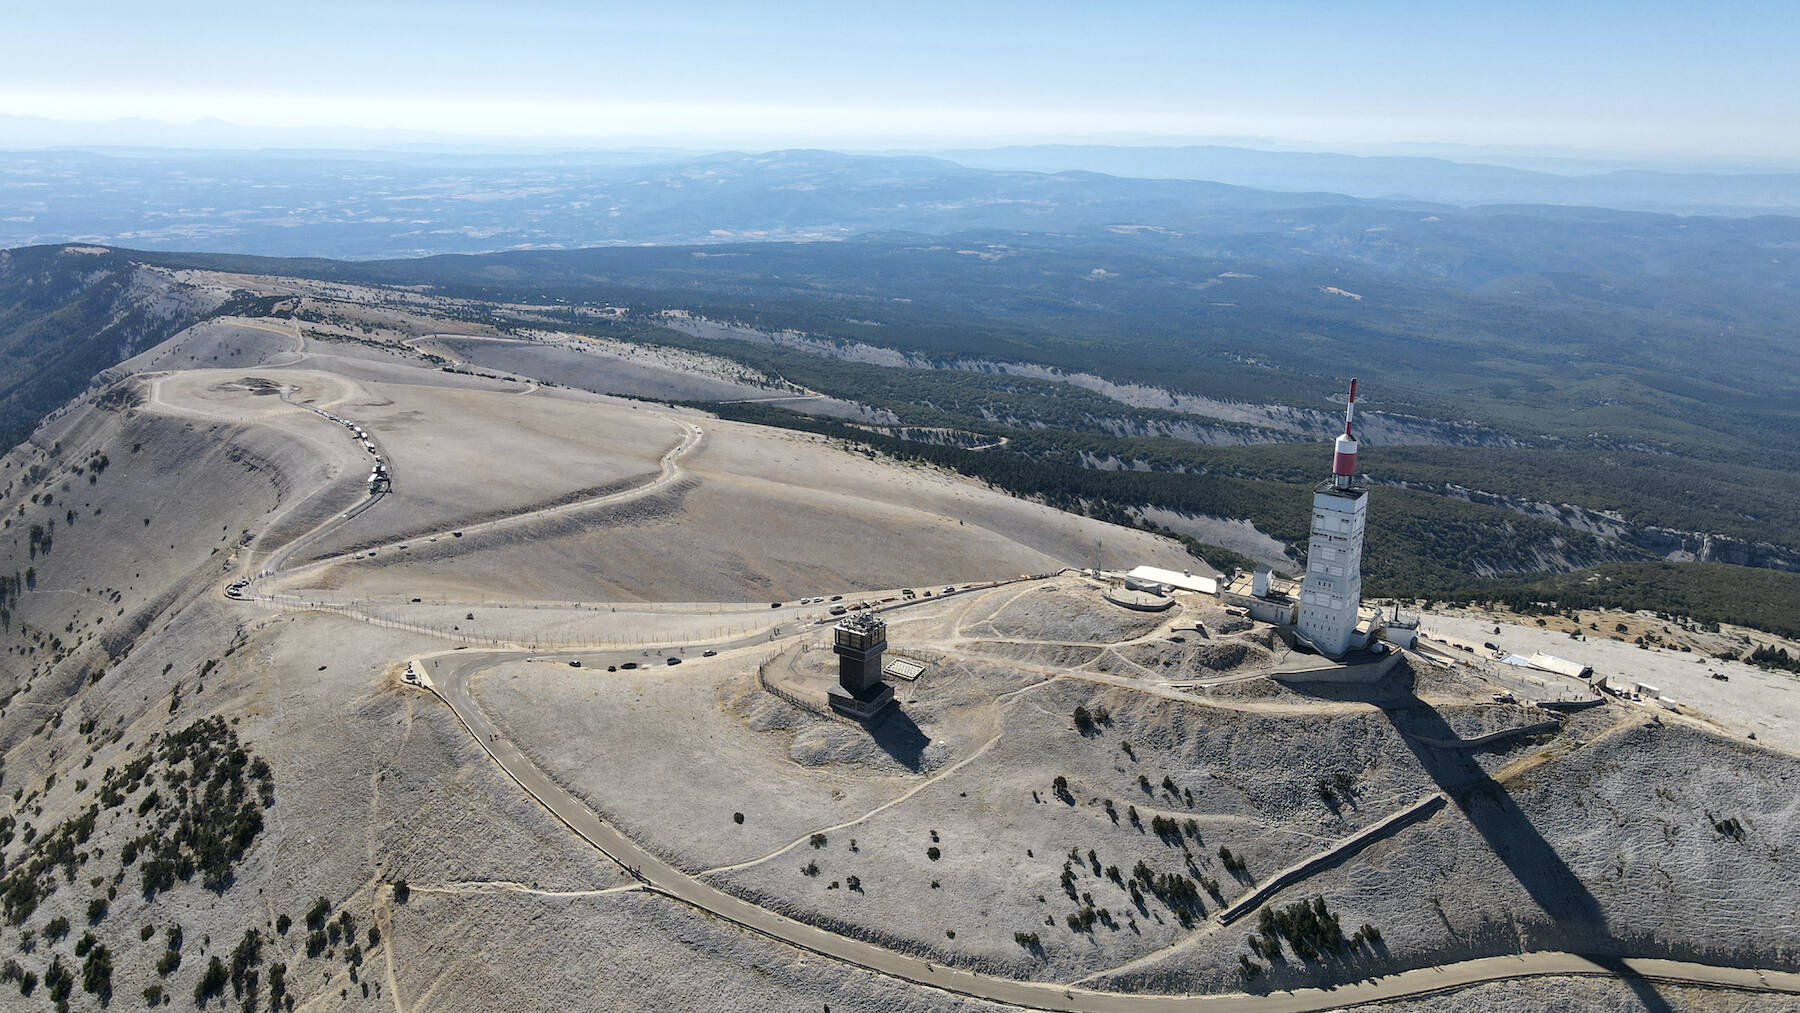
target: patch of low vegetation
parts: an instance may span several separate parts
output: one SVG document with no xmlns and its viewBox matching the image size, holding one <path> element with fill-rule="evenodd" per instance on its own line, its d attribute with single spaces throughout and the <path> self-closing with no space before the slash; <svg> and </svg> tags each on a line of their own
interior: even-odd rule
<svg viewBox="0 0 1800 1013">
<path fill-rule="evenodd" d="M 1299 960 L 1313 963 L 1345 958 L 1361 948 L 1379 943 L 1382 935 L 1373 925 L 1365 924 L 1349 937 L 1343 933 L 1337 916 L 1331 912 L 1322 896 L 1278 908 L 1273 906 L 1262 908 L 1258 918 L 1258 934 L 1251 936 L 1248 943 L 1253 953 L 1272 963 L 1285 960 L 1282 945 L 1284 941 Z M 1254 962 L 1240 957 L 1240 967 L 1249 979 L 1260 973 L 1260 965 L 1253 971 Z"/>
<path fill-rule="evenodd" d="M 1221 863 L 1227 872 L 1235 874 L 1247 872 L 1247 867 L 1243 859 L 1231 851 L 1228 847 L 1221 845 L 1217 853 Z"/>
<path fill-rule="evenodd" d="M 264 829 L 262 810 L 275 804 L 272 772 L 266 760 L 251 757 L 222 717 L 206 718 L 162 739 L 154 754 L 159 769 L 153 774 L 146 763 L 141 769 L 134 764 L 118 774 L 116 788 L 128 796 L 158 776 L 170 789 L 169 803 L 147 807 L 143 815 L 154 820 L 150 830 L 126 843 L 120 854 L 125 866 L 141 858 L 142 893 L 148 898 L 198 874 L 207 888 L 216 892 L 229 888 L 233 869 Z"/>
<path fill-rule="evenodd" d="M 1104 707 L 1097 707 L 1091 711 L 1084 706 L 1077 706 L 1072 713 L 1072 719 L 1078 731 L 1084 736 L 1092 735 L 1098 733 L 1103 726 L 1109 726 L 1112 722 L 1111 713 Z"/>
<path fill-rule="evenodd" d="M 86 928 L 71 950 L 79 965 L 66 964 L 62 954 L 50 953 L 40 975 L 46 997 L 64 1009 L 77 986 L 106 1006 L 112 1001 L 116 946 L 135 930 L 138 943 L 150 944 L 157 933 L 154 924 L 126 927 L 122 937 L 109 937 L 106 926 L 120 881 L 135 864 L 146 899 L 195 878 L 215 893 L 230 889 L 233 871 L 263 831 L 263 811 L 274 803 L 273 773 L 266 762 L 249 754 L 223 718 L 201 720 L 171 734 L 152 737 L 132 759 L 93 780 L 77 780 L 77 792 L 92 791 L 95 801 L 41 835 L 31 828 L 0 876 L 0 910 L 8 924 L 22 925 L 58 890 L 83 878 L 100 893 L 86 900 Z M 196 1002 L 203 1003 L 220 995 L 227 983 L 245 997 L 257 991 L 254 970 L 260 958 L 261 938 L 253 929 L 239 946 L 221 984 L 216 954 L 194 984 Z M 165 928 L 165 946 L 150 964 L 160 980 L 174 976 L 183 964 L 183 932 L 177 923 Z M 125 841 L 114 855 L 91 843 L 98 819 L 116 820 Z M 38 986 L 39 973 L 20 964 L 0 971 L 28 997 Z M 45 943 L 58 943 L 71 934 L 71 917 L 58 913 L 38 930 Z M 167 1002 L 166 985 L 159 981 L 144 989 L 146 1002 Z"/>
<path fill-rule="evenodd" d="M 1800 656 L 1791 656 L 1785 647 L 1774 647 L 1763 645 L 1752 650 L 1745 660 L 1760 667 L 1800 673 Z"/>
<path fill-rule="evenodd" d="M 1155 872 L 1144 861 L 1139 861 L 1132 871 L 1132 883 L 1142 891 L 1148 891 L 1173 912 L 1183 927 L 1191 927 L 1197 917 L 1205 913 L 1199 888 L 1193 879 L 1183 872 Z"/>
</svg>

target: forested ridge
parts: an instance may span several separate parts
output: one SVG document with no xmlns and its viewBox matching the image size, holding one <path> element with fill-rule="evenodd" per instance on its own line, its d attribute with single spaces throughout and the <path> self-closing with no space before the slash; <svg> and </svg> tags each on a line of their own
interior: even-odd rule
<svg viewBox="0 0 1800 1013">
<path fill-rule="evenodd" d="M 79 253 L 62 246 L 0 251 L 0 449 L 10 449 L 34 430 L 41 417 L 79 393 L 97 373 L 142 349 L 160 342 L 202 317 L 203 309 L 164 287 L 164 299 L 139 286 L 139 267 L 124 253 L 89 248 Z"/>
<path fill-rule="evenodd" d="M 1370 407 L 1414 428 L 1406 443 L 1366 441 L 1362 469 L 1374 486 L 1367 576 L 1370 593 L 1410 597 L 1459 594 L 1604 564 L 1650 563 L 1686 552 L 1780 568 L 1800 565 L 1800 481 L 1782 454 L 1800 428 L 1796 351 L 1779 337 L 1800 314 L 1800 282 L 1765 264 L 1735 280 L 1699 262 L 1664 218 L 1597 213 L 1462 217 L 1454 235 L 1406 227 L 1424 260 L 1400 258 L 1390 239 L 1353 238 L 1353 223 L 1394 222 L 1390 210 L 1342 207 L 1293 213 L 1340 240 L 1301 259 L 1252 215 L 1230 236 L 966 234 L 952 239 L 869 235 L 842 243 L 548 251 L 366 263 L 38 248 L 9 252 L 0 352 L 8 355 L 0 403 L 15 439 L 94 373 L 196 314 L 158 314 L 130 295 L 142 266 L 252 271 L 416 287 L 469 300 L 456 313 L 518 335 L 546 327 L 712 355 L 896 418 L 883 433 L 761 406 L 715 406 L 727 416 L 821 432 L 891 455 L 926 460 L 1060 506 L 1147 527 L 1146 509 L 1246 521 L 1283 543 L 1304 549 L 1306 505 L 1328 456 L 1320 428 L 1351 370 L 1363 376 Z M 1056 378 L 1063 369 L 1241 404 L 1290 424 L 1266 426 L 1118 399 Z M 697 336 L 668 328 L 667 310 L 803 334 L 802 344 Z M 1750 246 L 1784 240 L 1780 223 L 1705 223 L 1703 245 L 1735 264 Z M 1555 256 L 1561 271 L 1526 276 L 1503 272 L 1529 255 Z M 1657 263 L 1625 264 L 1632 234 L 1661 250 Z M 1586 268 L 1545 245 L 1559 234 L 1594 258 Z M 1451 266 L 1458 244 L 1489 251 L 1493 264 Z M 864 362 L 863 345 L 903 353 L 905 366 Z M 1049 373 L 1035 378 L 983 364 L 1020 363 Z M 1724 332 L 1731 352 L 1695 356 Z M 1241 563 L 1233 554 L 1203 547 L 1208 560 Z M 617 318 L 596 319 L 593 306 L 621 307 Z"/>
<path fill-rule="evenodd" d="M 768 405 L 696 403 L 722 417 L 813 432 L 865 446 L 902 460 L 917 460 L 957 471 L 1018 495 L 1111 520 L 1128 520 L 1143 507 L 1160 507 L 1184 513 L 1246 519 L 1278 539 L 1303 549 L 1307 538 L 1313 482 L 1293 483 L 1191 473 L 1103 470 L 1035 457 L 1007 446 L 978 451 L 907 441 L 839 422 L 811 417 Z M 1365 587 L 1371 595 L 1440 595 L 1471 586 L 1481 577 L 1489 574 L 1573 567 L 1618 557 L 1598 539 L 1551 522 L 1523 517 L 1507 510 L 1399 488 L 1372 498 L 1365 566 Z M 1200 547 L 1201 556 L 1242 562 L 1211 547 Z"/>
</svg>

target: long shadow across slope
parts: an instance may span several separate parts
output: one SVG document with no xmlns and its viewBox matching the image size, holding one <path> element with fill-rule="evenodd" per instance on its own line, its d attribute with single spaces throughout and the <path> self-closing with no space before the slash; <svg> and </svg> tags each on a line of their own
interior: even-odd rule
<svg viewBox="0 0 1800 1013">
<path fill-rule="evenodd" d="M 1374 701 L 1430 776 L 1505 865 L 1531 899 L 1570 939 L 1591 939 L 1593 952 L 1583 954 L 1622 978 L 1651 1013 L 1667 1013 L 1672 1009 L 1649 981 L 1633 973 L 1613 952 L 1618 948 L 1597 899 L 1526 816 L 1504 786 L 1500 785 L 1473 759 L 1469 750 L 1437 748 L 1421 740 L 1460 741 L 1461 737 L 1435 708 L 1418 697 L 1408 684 L 1403 693 Z"/>
</svg>

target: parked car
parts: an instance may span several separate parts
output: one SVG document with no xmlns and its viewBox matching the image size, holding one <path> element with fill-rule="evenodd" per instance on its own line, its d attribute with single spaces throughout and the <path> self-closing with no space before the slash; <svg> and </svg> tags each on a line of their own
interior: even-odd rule
<svg viewBox="0 0 1800 1013">
<path fill-rule="evenodd" d="M 713 657 L 717 656 L 718 651 L 709 649 L 703 652 L 703 657 Z"/>
<path fill-rule="evenodd" d="M 573 668 L 582 668 L 582 661 L 578 659 L 568 661 L 569 666 Z"/>
<path fill-rule="evenodd" d="M 682 658 L 671 656 L 666 659 L 666 664 L 669 666 L 674 666 L 682 663 Z"/>
</svg>

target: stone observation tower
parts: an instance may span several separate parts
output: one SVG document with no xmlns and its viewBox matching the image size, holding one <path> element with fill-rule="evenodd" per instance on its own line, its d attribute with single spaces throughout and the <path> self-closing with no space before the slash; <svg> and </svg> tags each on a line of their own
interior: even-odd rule
<svg viewBox="0 0 1800 1013">
<path fill-rule="evenodd" d="M 833 649 L 839 658 L 839 679 L 829 690 L 829 701 L 834 710 L 860 720 L 875 716 L 893 701 L 893 688 L 883 681 L 882 655 L 887 645 L 885 621 L 867 613 L 848 616 L 837 623 L 833 631 Z"/>
<path fill-rule="evenodd" d="M 1354 643 L 1360 603 L 1361 583 L 1360 571 L 1367 512 L 1367 489 L 1356 482 L 1356 457 L 1359 446 L 1352 432 L 1356 381 L 1351 381 L 1343 433 L 1336 438 L 1331 479 L 1316 488 L 1313 504 L 1309 549 L 1296 629 L 1301 638 L 1328 657 L 1341 657 L 1359 644 Z"/>
</svg>

